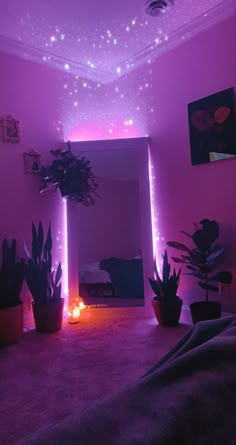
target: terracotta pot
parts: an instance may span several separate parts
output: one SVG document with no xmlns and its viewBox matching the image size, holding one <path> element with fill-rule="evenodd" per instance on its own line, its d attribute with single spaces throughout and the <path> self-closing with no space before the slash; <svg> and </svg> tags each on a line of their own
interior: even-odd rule
<svg viewBox="0 0 236 445">
<path fill-rule="evenodd" d="M 171 327 L 176 326 L 178 325 L 183 301 L 178 297 L 174 301 L 170 302 L 160 302 L 157 300 L 153 299 L 152 302 L 153 309 L 157 320 L 160 326 Z"/>
<path fill-rule="evenodd" d="M 213 302 L 199 301 L 201 302 L 197 302 L 190 304 L 191 316 L 192 314 L 192 320 L 194 324 L 200 321 L 210 320 L 214 319 L 221 318 L 221 303 L 217 302 Z"/>
<path fill-rule="evenodd" d="M 35 322 L 36 330 L 41 333 L 52 333 L 58 331 L 62 328 L 63 314 L 64 303 L 64 299 L 60 299 L 59 301 L 53 302 L 41 303 L 33 302 L 32 305 L 34 317 Z"/>
<path fill-rule="evenodd" d="M 3 309 L 0 309 L 0 345 L 5 346 L 17 343 L 20 338 L 23 334 L 23 302 L 15 306 Z"/>
</svg>

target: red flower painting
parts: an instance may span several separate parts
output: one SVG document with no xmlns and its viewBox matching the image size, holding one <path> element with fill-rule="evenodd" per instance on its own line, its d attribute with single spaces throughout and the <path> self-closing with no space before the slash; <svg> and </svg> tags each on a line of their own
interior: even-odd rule
<svg viewBox="0 0 236 445">
<path fill-rule="evenodd" d="M 192 164 L 194 165 L 206 162 L 210 162 L 231 157 L 236 155 L 236 129 L 234 103 L 234 93 L 233 88 L 231 88 L 220 92 L 199 100 L 188 105 L 191 154 Z"/>
</svg>

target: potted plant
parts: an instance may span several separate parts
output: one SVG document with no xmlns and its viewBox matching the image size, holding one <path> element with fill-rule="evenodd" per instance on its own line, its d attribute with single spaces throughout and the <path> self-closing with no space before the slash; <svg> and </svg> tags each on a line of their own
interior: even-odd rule
<svg viewBox="0 0 236 445">
<path fill-rule="evenodd" d="M 67 149 L 61 148 L 55 150 L 51 150 L 51 154 L 55 157 L 50 165 L 46 167 L 42 166 L 40 173 L 40 177 L 42 185 L 40 189 L 40 193 L 53 189 L 59 190 L 63 198 L 81 203 L 88 206 L 94 205 L 97 195 L 97 189 L 98 185 L 90 164 L 90 161 L 83 156 L 77 156 L 72 152 L 69 140 L 67 143 Z"/>
<path fill-rule="evenodd" d="M 45 333 L 55 332 L 61 329 L 62 325 L 63 315 L 64 300 L 61 296 L 61 284 L 62 270 L 60 262 L 55 272 L 52 268 L 52 246 L 51 225 L 49 225 L 45 242 L 44 241 L 44 233 L 42 224 L 40 221 L 37 230 L 35 224 L 32 222 L 32 251 L 30 255 L 25 245 L 25 250 L 27 259 L 26 264 L 26 281 L 33 298 L 32 307 L 36 328 L 38 332 Z"/>
<path fill-rule="evenodd" d="M 204 219 L 200 221 L 199 226 L 192 235 L 184 231 L 180 231 L 190 238 L 193 242 L 195 246 L 191 248 L 181 243 L 169 240 L 168 245 L 183 252 L 178 258 L 173 258 L 174 262 L 184 264 L 189 271 L 187 274 L 194 276 L 198 281 L 199 286 L 205 290 L 205 301 L 196 302 L 191 304 L 190 307 L 193 323 L 203 320 L 208 320 L 222 317 L 221 316 L 221 305 L 219 302 L 209 301 L 209 291 L 218 291 L 218 287 L 216 284 L 222 283 L 229 284 L 232 282 L 232 273 L 227 271 L 219 271 L 216 273 L 215 271 L 218 266 L 219 261 L 224 252 L 224 247 L 217 243 L 216 242 L 219 236 L 219 224 L 214 220 Z"/>
<path fill-rule="evenodd" d="M 0 271 L 0 345 L 8 345 L 16 343 L 23 334 L 23 304 L 20 298 L 20 295 L 24 279 L 25 269 L 25 265 L 24 260 L 17 260 L 16 255 L 16 241 L 14 238 L 11 245 L 5 238 L 2 243 L 2 263 Z"/>
<path fill-rule="evenodd" d="M 162 326 L 178 326 L 183 301 L 177 295 L 177 293 L 181 271 L 176 272 L 175 268 L 173 269 L 173 273 L 171 273 L 171 267 L 168 261 L 168 257 L 167 250 L 165 250 L 163 257 L 162 276 L 162 280 L 159 274 L 156 266 L 156 262 L 154 262 L 154 277 L 149 279 L 150 284 L 155 296 L 153 297 L 152 304 L 154 311 L 156 317 L 158 322 Z"/>
</svg>

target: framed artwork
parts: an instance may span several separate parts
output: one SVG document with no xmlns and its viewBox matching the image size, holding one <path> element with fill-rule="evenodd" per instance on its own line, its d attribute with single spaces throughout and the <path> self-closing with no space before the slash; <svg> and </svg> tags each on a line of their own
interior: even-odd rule
<svg viewBox="0 0 236 445">
<path fill-rule="evenodd" d="M 31 151 L 23 153 L 24 167 L 25 174 L 29 174 L 34 175 L 39 173 L 41 169 L 41 155 L 33 150 L 31 150 Z"/>
<path fill-rule="evenodd" d="M 236 156 L 236 126 L 235 117 L 234 94 L 233 88 L 230 88 L 188 104 L 189 129 L 191 153 L 191 160 L 193 165 L 220 160 Z"/>
<path fill-rule="evenodd" d="M 6 116 L 6 117 L 0 119 L 1 125 L 1 132 L 2 140 L 3 142 L 12 143 L 19 143 L 20 141 L 19 122 L 19 121 L 15 119 L 11 116 Z"/>
</svg>

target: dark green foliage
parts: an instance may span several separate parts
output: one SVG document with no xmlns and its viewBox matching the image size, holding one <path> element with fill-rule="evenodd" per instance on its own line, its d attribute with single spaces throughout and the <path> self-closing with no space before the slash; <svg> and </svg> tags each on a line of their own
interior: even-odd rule
<svg viewBox="0 0 236 445">
<path fill-rule="evenodd" d="M 2 243 L 2 263 L 0 273 L 0 309 L 16 306 L 21 302 L 20 298 L 20 294 L 22 287 L 24 279 L 25 273 L 25 264 L 24 260 L 16 260 L 16 241 L 14 238 L 10 246 L 5 238 Z"/>
<path fill-rule="evenodd" d="M 171 273 L 171 267 L 168 261 L 168 255 L 166 249 L 163 256 L 162 279 L 161 279 L 156 266 L 156 260 L 154 263 L 154 278 L 149 278 L 150 285 L 158 301 L 166 301 L 170 302 L 177 299 L 177 293 L 181 271 L 180 269 L 177 274 L 175 268 L 173 269 L 173 273 Z"/>
<path fill-rule="evenodd" d="M 68 150 L 60 149 L 50 151 L 55 158 L 49 167 L 42 167 L 40 174 L 42 185 L 40 191 L 43 192 L 52 188 L 60 190 L 62 197 L 82 203 L 84 205 L 89 206 L 94 205 L 97 196 L 96 191 L 98 186 L 89 161 L 85 157 L 74 155 L 71 150 L 70 142 L 67 142 Z"/>
<path fill-rule="evenodd" d="M 52 302 L 60 300 L 61 296 L 61 284 L 62 270 L 60 262 L 55 273 L 52 269 L 52 245 L 51 226 L 49 223 L 46 240 L 44 244 L 44 233 L 42 223 L 40 221 L 37 230 L 33 222 L 32 224 L 32 237 L 31 256 L 25 246 L 25 250 L 27 258 L 26 271 L 26 281 L 33 298 L 35 302 L 39 302 L 42 303 L 51 301 Z"/>
<path fill-rule="evenodd" d="M 205 219 L 200 221 L 202 228 L 195 231 L 192 235 L 182 231 L 180 232 L 191 238 L 196 247 L 190 248 L 180 242 L 170 241 L 166 245 L 185 252 L 185 254 L 181 254 L 180 257 L 173 257 L 173 260 L 177 263 L 185 264 L 186 268 L 189 270 L 188 275 L 192 275 L 199 280 L 198 283 L 200 287 L 206 290 L 205 298 L 208 302 L 208 291 L 218 291 L 218 287 L 213 281 L 228 284 L 232 283 L 232 273 L 227 271 L 222 271 L 212 275 L 214 270 L 217 268 L 219 259 L 224 254 L 224 248 L 216 242 L 220 234 L 218 222 Z"/>
</svg>

